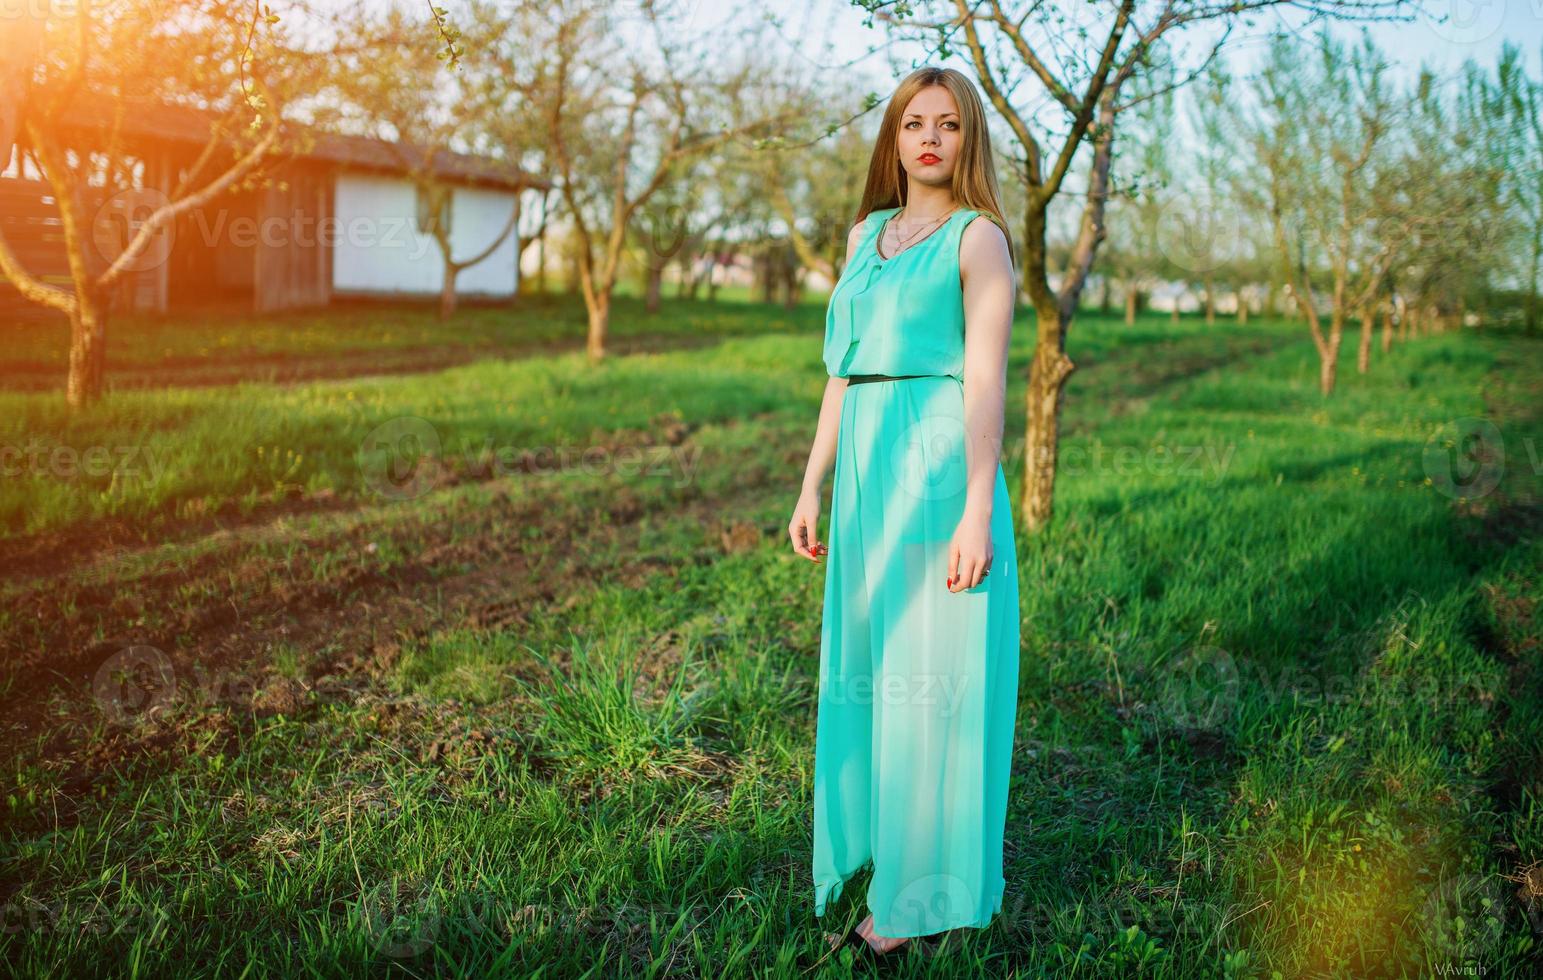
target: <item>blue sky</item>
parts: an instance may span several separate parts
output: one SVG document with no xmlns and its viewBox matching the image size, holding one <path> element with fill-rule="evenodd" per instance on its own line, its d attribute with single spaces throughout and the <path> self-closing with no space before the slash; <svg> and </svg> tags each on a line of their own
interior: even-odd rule
<svg viewBox="0 0 1543 980">
<path fill-rule="evenodd" d="M 753 3 L 724 0 L 674 0 L 679 8 L 691 12 L 691 22 L 704 26 L 730 21 L 744 23 L 764 16 L 777 19 L 780 44 L 773 44 L 771 54 L 791 58 L 795 64 L 807 64 L 811 72 L 826 70 L 852 73 L 854 83 L 883 92 L 907 72 L 921 50 L 913 45 L 896 45 L 888 52 L 868 53 L 868 49 L 885 43 L 887 34 L 882 26 L 863 27 L 864 13 L 848 0 L 763 0 Z M 1538 77 L 1543 50 L 1543 0 L 1425 0 L 1421 5 L 1405 4 L 1398 22 L 1368 23 L 1373 40 L 1397 64 L 1397 71 L 1410 78 L 1422 60 L 1444 72 L 1453 73 L 1469 55 L 1484 65 L 1493 67 L 1503 41 L 1519 43 L 1533 77 Z M 1307 16 L 1296 8 L 1267 10 L 1256 15 L 1253 27 L 1236 27 L 1227 47 L 1229 61 L 1238 73 L 1245 73 L 1273 26 L 1282 25 L 1300 30 Z M 357 6 L 403 6 L 420 15 L 425 11 L 421 0 L 317 0 L 318 12 Z M 1219 33 L 1215 24 L 1187 28 L 1183 34 L 1195 62 Z M 1349 40 L 1360 27 L 1341 21 L 1330 28 L 1342 38 Z M 452 24 L 457 18 L 459 0 L 433 0 L 448 11 Z M 971 73 L 968 63 L 957 55 L 946 63 Z M 1100 11 L 1100 24 L 1108 18 Z"/>
<path fill-rule="evenodd" d="M 1504 40 L 1519 44 L 1534 77 L 1540 74 L 1540 51 L 1543 47 L 1543 0 L 1434 0 L 1417 8 L 1407 4 L 1399 22 L 1367 23 L 1373 41 L 1396 63 L 1395 73 L 1411 78 L 1422 60 L 1443 73 L 1455 73 L 1465 58 L 1472 57 L 1481 64 L 1493 67 Z M 872 73 L 874 81 L 902 76 L 920 51 L 914 47 L 899 48 L 892 71 L 882 53 L 864 56 L 865 50 L 883 40 L 883 29 L 862 27 L 863 13 L 847 0 L 769 0 L 767 6 L 783 20 L 783 37 L 812 47 L 831 43 L 833 65 L 852 60 Z M 1246 74 L 1271 28 L 1278 24 L 1300 30 L 1307 15 L 1293 9 L 1258 14 L 1253 28 L 1236 27 L 1226 50 L 1235 71 Z M 1216 27 L 1210 25 L 1186 29 L 1197 59 L 1202 52 L 1201 44 L 1218 36 Z M 1348 41 L 1360 27 L 1343 22 L 1332 25 L 1330 31 Z M 958 56 L 945 63 L 969 72 L 969 66 Z"/>
</svg>

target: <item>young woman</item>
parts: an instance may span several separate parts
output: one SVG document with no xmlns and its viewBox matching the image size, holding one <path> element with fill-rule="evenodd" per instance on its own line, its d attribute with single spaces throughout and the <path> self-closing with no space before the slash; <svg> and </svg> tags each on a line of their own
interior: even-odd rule
<svg viewBox="0 0 1543 980">
<path fill-rule="evenodd" d="M 845 266 L 829 300 L 823 357 L 829 375 L 803 485 L 789 528 L 795 553 L 817 562 L 827 554 L 815 755 L 813 873 L 816 916 L 822 916 L 852 874 L 871 866 L 866 918 L 847 934 L 826 934 L 832 946 L 850 942 L 864 955 L 889 953 L 910 938 L 987 925 L 1003 901 L 1003 837 L 1015 718 L 1019 656 L 1018 575 L 1011 505 L 1000 461 L 1007 353 L 1015 293 L 1014 255 L 1003 221 L 984 111 L 973 82 L 955 69 L 923 68 L 906 77 L 891 97 L 880 128 Z M 835 464 L 829 549 L 816 536 L 822 482 Z"/>
</svg>

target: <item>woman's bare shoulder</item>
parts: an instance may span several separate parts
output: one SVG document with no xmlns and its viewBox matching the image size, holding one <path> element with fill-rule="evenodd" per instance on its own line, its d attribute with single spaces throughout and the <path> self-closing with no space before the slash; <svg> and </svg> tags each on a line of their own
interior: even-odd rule
<svg viewBox="0 0 1543 980">
<path fill-rule="evenodd" d="M 990 215 L 984 212 L 979 212 L 967 221 L 960 238 L 959 260 L 962 272 L 979 267 L 993 268 L 1005 265 L 1011 267 L 1011 255 L 1006 235 L 1003 230 Z"/>
<path fill-rule="evenodd" d="M 855 255 L 862 236 L 862 230 L 865 224 L 865 220 L 859 220 L 849 231 L 847 242 L 847 261 L 850 262 Z"/>
</svg>

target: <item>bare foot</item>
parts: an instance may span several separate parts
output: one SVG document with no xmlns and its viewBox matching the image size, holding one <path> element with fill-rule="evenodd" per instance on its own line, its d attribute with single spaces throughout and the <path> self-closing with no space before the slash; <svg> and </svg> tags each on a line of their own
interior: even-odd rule
<svg viewBox="0 0 1543 980">
<path fill-rule="evenodd" d="M 879 935 L 874 930 L 873 917 L 870 913 L 857 927 L 858 934 L 864 938 L 875 952 L 883 953 L 893 949 L 907 942 L 909 937 L 887 937 Z M 826 933 L 825 937 L 828 944 L 834 949 L 840 946 L 845 934 L 833 933 Z"/>
</svg>

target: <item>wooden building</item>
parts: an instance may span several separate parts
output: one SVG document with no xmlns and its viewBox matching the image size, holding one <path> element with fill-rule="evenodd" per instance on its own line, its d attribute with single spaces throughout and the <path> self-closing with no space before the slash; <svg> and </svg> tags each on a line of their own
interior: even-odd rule
<svg viewBox="0 0 1543 980">
<path fill-rule="evenodd" d="M 211 305 L 259 312 L 320 307 L 340 297 L 435 297 L 443 285 L 443 257 L 428 228 L 430 202 L 408 175 L 425 161 L 426 151 L 412 145 L 324 132 L 307 153 L 290 153 L 263 168 L 275 178 L 264 188 L 230 191 L 181 216 L 133 266 L 112 298 L 115 311 L 165 312 Z M 92 217 L 93 241 L 87 260 L 104 268 L 148 214 L 163 201 L 208 143 L 215 116 L 189 107 L 160 104 L 136 109 L 114 124 L 106 107 L 74 110 L 60 126 L 73 157 L 101 171 L 106 157 L 99 151 L 117 131 L 118 155 L 133 162 L 132 188 L 109 194 L 106 174 L 94 173 L 83 190 L 82 211 Z M 496 238 L 528 190 L 550 188 L 550 183 L 502 161 L 440 150 L 434 154 L 432 174 L 451 191 L 441 218 L 448 218 L 452 257 L 459 261 L 483 251 Z M 31 158 L 16 152 L 0 175 L 0 231 L 32 275 L 68 288 L 68 269 L 54 192 Z M 513 297 L 519 279 L 518 232 L 514 231 L 487 259 L 460 272 L 456 290 L 462 298 Z M 47 312 L 26 301 L 0 276 L 0 321 Z M 205 165 L 195 191 L 229 166 L 229 158 Z"/>
</svg>

